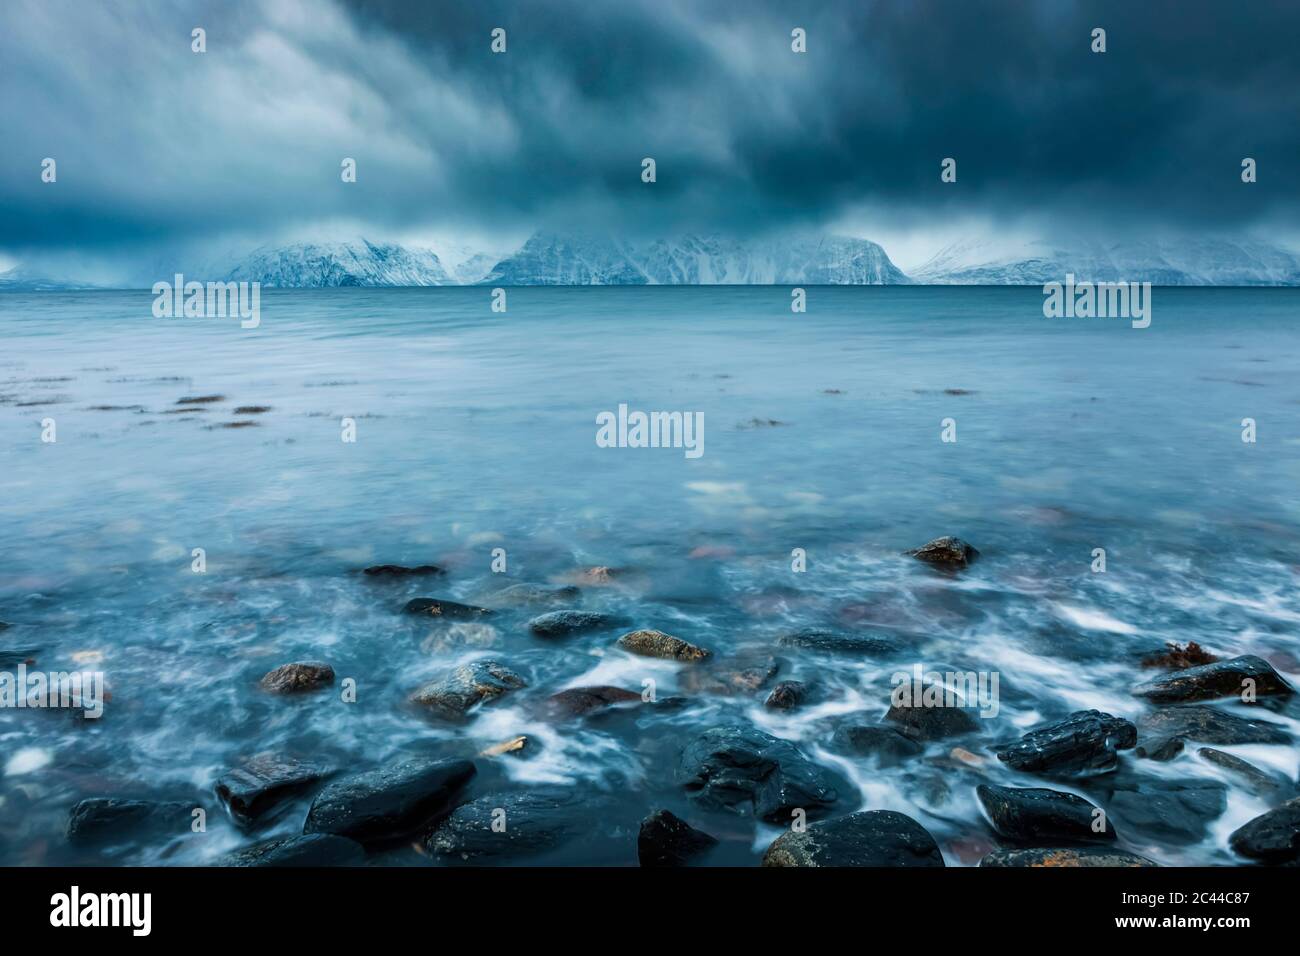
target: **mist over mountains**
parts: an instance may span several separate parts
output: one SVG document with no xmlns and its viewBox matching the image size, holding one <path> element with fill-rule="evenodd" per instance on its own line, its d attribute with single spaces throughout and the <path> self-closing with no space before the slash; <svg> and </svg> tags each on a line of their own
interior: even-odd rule
<svg viewBox="0 0 1300 956">
<path fill-rule="evenodd" d="M 513 252 L 492 254 L 463 245 L 423 246 L 365 239 L 264 245 L 243 256 L 187 269 L 186 279 L 259 282 L 265 288 L 408 287 L 461 285 L 530 286 L 640 285 L 1039 285 L 1072 276 L 1093 281 L 1143 281 L 1165 286 L 1300 286 L 1300 256 L 1278 245 L 1253 240 L 1206 237 L 1105 242 L 1076 239 L 1066 241 L 1032 240 L 1010 243 L 988 236 L 953 242 L 907 273 L 895 265 L 884 248 L 866 239 L 832 235 L 801 234 L 745 239 L 715 235 L 689 235 L 632 242 L 607 237 L 538 231 Z M 20 267 L 0 276 L 0 291 L 46 291 L 94 288 L 93 284 L 63 280 Z M 171 281 L 171 268 L 156 278 Z"/>
</svg>

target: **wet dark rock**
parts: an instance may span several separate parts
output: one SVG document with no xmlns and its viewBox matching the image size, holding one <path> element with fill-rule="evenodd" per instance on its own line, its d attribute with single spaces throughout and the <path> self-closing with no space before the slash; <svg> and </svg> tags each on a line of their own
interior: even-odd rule
<svg viewBox="0 0 1300 956">
<path fill-rule="evenodd" d="M 243 766 L 227 772 L 216 782 L 216 794 L 237 822 L 246 826 L 255 823 L 287 799 L 307 789 L 331 775 L 335 769 L 320 764 L 308 763 L 284 755 L 262 754 L 251 759 Z"/>
<path fill-rule="evenodd" d="M 1290 695 L 1295 691 L 1266 660 L 1252 655 L 1246 655 L 1210 664 L 1192 667 L 1160 676 L 1132 689 L 1135 695 L 1156 703 L 1177 703 L 1241 696 L 1250 685 L 1256 697 Z"/>
<path fill-rule="evenodd" d="M 770 709 L 786 710 L 795 709 L 808 699 L 810 690 L 805 683 L 797 681 L 783 681 L 775 687 L 764 702 L 764 706 Z"/>
<path fill-rule="evenodd" d="M 731 696 L 754 693 L 768 684 L 779 673 L 780 665 L 775 657 L 766 657 L 752 661 L 735 660 L 689 670 L 683 675 L 682 687 L 691 693 Z"/>
<path fill-rule="evenodd" d="M 239 406 L 234 409 L 232 414 L 238 415 L 263 414 L 272 410 L 270 406 L 258 405 L 246 405 L 244 406 Z"/>
<path fill-rule="evenodd" d="M 212 865 L 220 867 L 296 867 L 359 866 L 365 862 L 365 853 L 362 845 L 350 839 L 330 834 L 305 834 L 286 838 L 267 840 L 250 847 L 239 850 L 217 859 Z"/>
<path fill-rule="evenodd" d="M 1182 646 L 1174 642 L 1168 642 L 1164 651 L 1149 655 L 1141 660 L 1142 667 L 1153 668 L 1182 669 L 1214 663 L 1220 658 L 1205 650 L 1194 640 Z"/>
<path fill-rule="evenodd" d="M 446 574 L 445 569 L 432 565 L 423 565 L 411 567 L 388 564 L 369 566 L 363 570 L 363 574 L 369 577 L 396 578 L 431 576 L 437 576 Z"/>
<path fill-rule="evenodd" d="M 143 835 L 169 833 L 177 836 L 191 831 L 193 806 L 182 802 L 109 798 L 89 798 L 79 802 L 71 809 L 66 830 L 67 840 L 77 844 L 105 843 L 138 838 Z"/>
<path fill-rule="evenodd" d="M 307 662 L 297 662 L 281 665 L 264 676 L 260 683 L 263 689 L 275 693 L 294 693 L 312 690 L 334 683 L 335 675 L 333 668 L 327 663 L 312 661 Z"/>
<path fill-rule="evenodd" d="M 811 817 L 831 808 L 838 799 L 836 779 L 830 772 L 809 760 L 793 744 L 749 727 L 713 727 L 690 741 L 684 749 L 678 766 L 677 779 L 694 802 L 708 809 L 724 809 L 743 814 L 750 812 L 767 821 L 780 824 L 790 823 L 794 809 L 803 809 Z"/>
<path fill-rule="evenodd" d="M 395 839 L 414 832 L 447 809 L 476 772 L 474 764 L 464 760 L 425 760 L 409 761 L 360 774 L 329 784 L 315 797 L 306 819 L 303 833 L 330 833 L 366 843 Z"/>
<path fill-rule="evenodd" d="M 591 631 L 609 629 L 619 626 L 624 622 L 616 616 L 605 613 L 568 609 L 549 612 L 534 618 L 528 622 L 529 630 L 536 636 L 548 638 L 558 638 Z"/>
<path fill-rule="evenodd" d="M 1195 843 L 1205 836 L 1208 826 L 1224 812 L 1227 802 L 1227 787 L 1220 782 L 1201 779 L 1174 781 L 1155 778 L 1135 778 L 1119 782 L 1109 800 L 1109 808 L 1124 825 L 1131 838 L 1152 838 L 1177 843 Z"/>
<path fill-rule="evenodd" d="M 932 741 L 976 732 L 980 728 L 977 710 L 966 706 L 960 695 L 954 695 L 955 706 L 925 706 L 914 701 L 909 707 L 894 702 L 882 720 L 895 725 L 906 736 L 919 741 Z"/>
<path fill-rule="evenodd" d="M 514 607 L 529 606 L 554 606 L 573 603 L 580 595 L 580 589 L 573 585 L 552 588 L 528 583 L 517 583 L 493 594 L 493 602 L 501 605 Z"/>
<path fill-rule="evenodd" d="M 1280 790 L 1285 785 L 1286 781 L 1259 768 L 1245 760 L 1232 754 L 1209 747 L 1198 748 L 1198 753 L 1201 757 L 1238 777 L 1247 787 L 1257 793 L 1267 793 Z"/>
<path fill-rule="evenodd" d="M 777 838 L 769 847 L 762 860 L 763 867 L 944 867 L 942 855 L 932 835 L 912 818 L 894 811 L 877 810 L 853 813 L 846 816 L 811 824 L 802 832 L 788 832 Z"/>
<path fill-rule="evenodd" d="M 1094 816 L 1099 808 L 1077 795 L 1044 788 L 1015 788 L 981 785 L 976 790 L 978 799 L 984 808 L 994 829 L 1000 836 L 1017 842 L 1042 844 L 1115 841 L 1115 829 L 1106 822 L 1100 832 L 1093 830 L 1104 817 Z"/>
<path fill-rule="evenodd" d="M 456 808 L 426 838 L 425 847 L 433 855 L 447 862 L 478 863 L 521 858 L 548 852 L 579 838 L 591 836 L 599 818 L 609 813 L 612 803 L 609 798 L 572 788 L 554 786 L 489 794 Z"/>
<path fill-rule="evenodd" d="M 1300 860 L 1300 798 L 1296 798 L 1253 819 L 1230 835 L 1229 844 L 1233 851 L 1242 856 L 1265 863 L 1294 863 Z"/>
<path fill-rule="evenodd" d="M 551 696 L 547 702 L 547 709 L 555 716 L 582 716 L 625 703 L 642 703 L 641 693 L 611 686 L 588 686 L 566 689 Z"/>
<path fill-rule="evenodd" d="M 979 556 L 979 551 L 961 539 L 949 535 L 931 541 L 909 552 L 909 555 L 933 565 L 949 568 L 966 567 Z"/>
<path fill-rule="evenodd" d="M 1120 850 L 1096 847 L 1078 847 L 1074 848 L 1040 848 L 1036 849 L 998 850 L 984 857 L 980 862 L 980 867 L 1035 867 L 1058 868 L 1093 867 L 1154 867 L 1159 865 L 1146 858 Z"/>
<path fill-rule="evenodd" d="M 711 652 L 674 636 L 652 629 L 640 629 L 625 634 L 617 640 L 617 645 L 624 650 L 637 655 L 688 662 L 696 662 L 709 658 Z"/>
<path fill-rule="evenodd" d="M 178 399 L 175 404 L 178 405 L 194 405 L 215 403 L 225 401 L 225 396 L 221 395 L 206 395 L 202 396 L 188 396 Z"/>
<path fill-rule="evenodd" d="M 451 620 L 473 619 L 494 613 L 489 609 L 438 599 L 426 598 L 414 598 L 403 607 L 403 613 L 414 615 L 441 618 Z"/>
<path fill-rule="evenodd" d="M 674 867 L 685 866 L 694 858 L 706 852 L 718 843 L 717 839 L 708 834 L 694 828 L 667 810 L 660 810 L 653 813 L 642 821 L 638 836 L 638 859 L 642 867 Z"/>
<path fill-rule="evenodd" d="M 1185 750 L 1185 740 L 1181 737 L 1168 737 L 1141 742 L 1136 746 L 1135 754 L 1139 757 L 1160 762 L 1167 762 L 1173 760 Z"/>
<path fill-rule="evenodd" d="M 438 716 L 453 720 L 463 718 L 475 706 L 503 695 L 512 690 L 527 686 L 525 679 L 496 660 L 478 660 L 456 668 L 449 673 L 425 684 L 411 695 L 410 700 Z"/>
<path fill-rule="evenodd" d="M 782 635 L 778 638 L 778 645 L 783 647 L 808 649 L 828 653 L 857 654 L 890 654 L 898 651 L 898 645 L 894 641 L 881 637 L 857 633 L 849 633 L 817 628 L 807 628 Z"/>
<path fill-rule="evenodd" d="M 1118 763 L 1117 750 L 1132 748 L 1136 741 L 1136 729 L 1130 721 L 1095 710 L 1075 712 L 1063 720 L 1042 726 L 1027 733 L 1017 742 L 1001 745 L 993 749 L 997 757 L 1012 768 L 1022 772 L 1068 775 L 1081 775 L 1112 770 Z"/>
<path fill-rule="evenodd" d="M 1198 705 L 1186 705 L 1164 708 L 1148 713 L 1139 718 L 1137 728 L 1141 742 L 1136 752 L 1140 756 L 1152 756 L 1168 752 L 1171 747 L 1181 748 L 1181 739 L 1220 745 L 1231 745 L 1255 743 L 1284 744 L 1290 741 L 1290 734 L 1279 724 L 1241 717 L 1213 707 Z M 1170 742 L 1175 739 L 1179 740 L 1178 745 Z"/>
<path fill-rule="evenodd" d="M 842 724 L 835 730 L 831 740 L 832 748 L 855 756 L 876 758 L 881 766 L 894 765 L 923 752 L 924 748 L 922 744 L 891 727 L 856 722 Z"/>
</svg>

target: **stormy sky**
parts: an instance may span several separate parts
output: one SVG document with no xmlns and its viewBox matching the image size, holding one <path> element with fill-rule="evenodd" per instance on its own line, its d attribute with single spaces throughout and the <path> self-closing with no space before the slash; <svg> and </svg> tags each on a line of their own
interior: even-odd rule
<svg viewBox="0 0 1300 956">
<path fill-rule="evenodd" d="M 504 245 L 536 228 L 641 236 L 703 231 L 752 235 L 772 230 L 815 229 L 872 237 L 904 261 L 958 235 L 1065 231 L 1120 238 L 1168 233 L 1254 235 L 1294 244 L 1300 216 L 1300 5 L 1293 0 L 1036 0 L 693 0 L 159 0 L 5 0 L 0 10 L 0 259 L 76 272 L 167 261 L 181 250 L 245 250 L 266 241 L 353 235 L 395 239 L 456 238 L 474 245 Z M 1241 183 L 1242 157 L 1258 160 L 1258 183 Z M 357 160 L 357 183 L 340 182 L 342 158 Z M 957 159 L 957 183 L 939 181 L 944 157 Z M 656 159 L 658 182 L 641 183 L 641 160 Z M 791 52 L 791 29 L 807 31 L 807 54 Z M 43 158 L 57 159 L 57 183 L 41 182 Z M 490 33 L 505 28 L 508 52 L 492 54 Z M 1092 28 L 1107 30 L 1105 54 L 1090 51 Z M 190 51 L 194 27 L 206 29 L 207 53 Z"/>
</svg>

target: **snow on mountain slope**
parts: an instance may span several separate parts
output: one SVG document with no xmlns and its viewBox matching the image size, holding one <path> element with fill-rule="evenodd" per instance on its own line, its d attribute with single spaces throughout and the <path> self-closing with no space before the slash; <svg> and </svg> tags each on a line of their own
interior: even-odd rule
<svg viewBox="0 0 1300 956">
<path fill-rule="evenodd" d="M 302 243 L 277 247 L 261 247 L 233 267 L 224 278 L 228 281 L 256 281 L 269 288 L 309 288 L 355 286 L 433 286 L 460 283 L 445 270 L 436 254 L 430 250 L 409 248 L 391 243 L 377 243 L 361 240 L 333 243 Z"/>
<path fill-rule="evenodd" d="M 693 236 L 657 240 L 638 246 L 607 239 L 537 233 L 515 254 L 503 259 L 482 282 L 509 285 L 663 284 L 888 284 L 909 282 L 877 244 L 847 237 L 799 236 L 748 242 L 715 236 Z"/>
<path fill-rule="evenodd" d="M 1212 237 L 1196 237 L 1188 239 L 1123 240 L 1111 243 L 1081 240 L 1062 242 L 1035 240 L 1009 245 L 986 239 L 967 240 L 949 245 L 911 273 L 916 282 L 931 284 L 1038 284 L 1063 280 L 1068 273 L 1089 281 L 1147 281 L 1160 285 L 1216 285 L 1221 286 L 1300 285 L 1300 257 L 1280 247 L 1252 240 L 1229 240 Z"/>
</svg>

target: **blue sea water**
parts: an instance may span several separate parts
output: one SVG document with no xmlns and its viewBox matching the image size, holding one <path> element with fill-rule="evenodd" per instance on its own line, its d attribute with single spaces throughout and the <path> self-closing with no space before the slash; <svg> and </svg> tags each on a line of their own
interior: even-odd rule
<svg viewBox="0 0 1300 956">
<path fill-rule="evenodd" d="M 483 757 L 471 795 L 546 784 L 614 798 L 585 836 L 525 862 L 634 864 L 637 821 L 663 806 L 723 839 L 711 862 L 755 864 L 778 828 L 693 806 L 674 775 L 681 746 L 705 727 L 741 720 L 789 741 L 845 779 L 838 807 L 903 810 L 933 832 L 949 865 L 969 865 L 998 843 L 974 798 L 975 784 L 1043 785 L 1005 768 L 985 749 L 1042 721 L 1092 707 L 1135 720 L 1148 708 L 1129 689 L 1153 674 L 1138 662 L 1166 642 L 1194 640 L 1221 656 L 1259 653 L 1294 683 L 1300 679 L 1300 290 L 1155 289 L 1150 329 L 1116 319 L 1044 319 L 1040 290 L 1016 288 L 810 288 L 807 314 L 793 314 L 785 287 L 509 289 L 508 313 L 492 313 L 488 289 L 263 291 L 259 329 L 228 319 L 154 319 L 148 292 L 0 295 L 0 613 L 5 668 L 28 656 L 43 670 L 102 669 L 112 696 L 99 721 L 73 720 L 64 712 L 0 709 L 0 863 L 205 862 L 261 838 L 300 831 L 309 793 L 251 834 L 226 821 L 211 790 L 220 774 L 258 752 L 290 752 L 358 770 L 417 753 L 465 755 L 525 733 L 530 756 Z M 628 656 L 613 646 L 618 629 L 543 642 L 525 624 L 540 609 L 495 605 L 494 596 L 518 582 L 582 587 L 576 606 L 613 612 L 711 649 L 719 662 L 775 655 L 784 678 L 817 684 L 821 699 L 789 713 L 763 707 L 769 687 L 732 697 L 692 691 L 686 664 Z M 974 741 L 933 743 L 922 757 L 890 769 L 834 752 L 827 727 L 846 713 L 884 714 L 893 674 L 912 665 L 999 673 L 1001 706 Z M 1191 748 L 1166 765 L 1122 756 L 1126 773 L 1225 782 L 1228 806 L 1194 841 L 1174 841 L 1115 822 L 1123 847 L 1166 864 L 1233 863 L 1226 834 L 1271 804 Z M 71 805 L 97 796 L 177 799 L 208 808 L 208 829 L 83 851 L 62 836 Z M 414 712 L 405 698 L 425 680 L 476 656 L 505 661 L 530 683 L 452 726 Z M 676 448 L 598 448 L 596 417 L 619 407 L 704 413 L 704 455 L 693 460 Z M 640 691 L 646 679 L 683 706 L 630 708 L 609 718 L 566 721 L 539 715 L 537 701 L 568 686 L 614 685 Z M 810 626 L 885 633 L 905 642 L 903 658 L 824 654 L 777 645 L 781 633 Z M 325 660 L 358 687 L 354 704 L 334 689 L 287 700 L 259 690 L 261 675 L 291 660 Z M 960 535 L 982 553 L 964 574 L 940 574 L 902 553 L 943 534 Z M 493 617 L 462 625 L 414 621 L 398 612 L 417 595 L 495 607 Z M 1294 745 L 1222 747 L 1293 782 L 1298 772 Z M 376 563 L 443 565 L 446 577 L 382 583 L 357 572 Z M 1291 703 L 1256 716 L 1300 733 L 1300 711 Z M 400 846 L 375 862 L 427 864 L 415 849 Z M 1105 807 L 1105 792 L 1085 783 L 1063 785 Z M 608 583 L 582 576 L 589 566 L 620 570 Z M 343 418 L 355 421 L 356 442 L 341 441 Z M 206 573 L 192 571 L 194 548 L 206 551 Z M 1243 419 L 1254 419 L 1257 441 L 1243 443 Z M 505 549 L 507 571 L 492 572 L 495 548 Z M 791 569 L 795 548 L 807 552 L 806 572 Z M 956 442 L 941 441 L 945 419 L 955 421 Z"/>
</svg>

